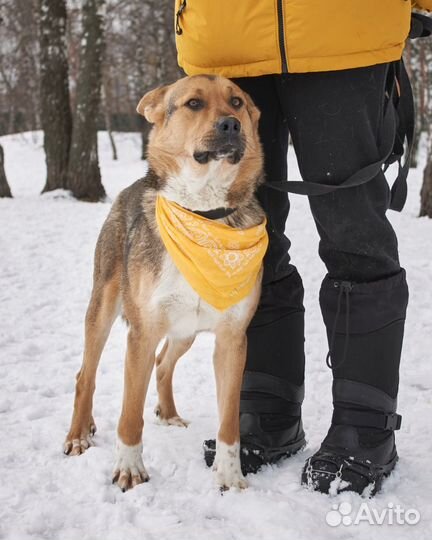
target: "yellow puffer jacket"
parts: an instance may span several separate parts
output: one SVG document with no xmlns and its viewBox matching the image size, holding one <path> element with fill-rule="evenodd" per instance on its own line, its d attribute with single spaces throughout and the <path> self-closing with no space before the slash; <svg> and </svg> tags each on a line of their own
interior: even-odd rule
<svg viewBox="0 0 432 540">
<path fill-rule="evenodd" d="M 212 73 L 230 77 L 254 76 L 285 72 L 308 72 L 337 70 L 360 67 L 393 61 L 400 59 L 410 26 L 411 3 L 415 7 L 432 10 L 432 0 L 329 0 L 176 0 L 176 39 L 179 64 L 187 74 Z"/>
</svg>

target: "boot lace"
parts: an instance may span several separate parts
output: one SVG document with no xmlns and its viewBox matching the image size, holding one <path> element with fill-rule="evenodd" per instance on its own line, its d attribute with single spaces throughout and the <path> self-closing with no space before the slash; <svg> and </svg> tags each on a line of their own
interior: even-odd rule
<svg viewBox="0 0 432 540">
<path fill-rule="evenodd" d="M 326 364 L 331 369 L 335 369 L 341 366 L 346 360 L 348 353 L 350 334 L 350 294 L 353 288 L 353 284 L 348 281 L 335 281 L 334 286 L 335 288 L 339 288 L 339 293 L 338 297 L 336 314 L 332 330 L 329 348 L 326 358 Z M 345 300 L 346 313 L 345 318 L 345 337 L 343 353 L 341 360 L 337 363 L 333 363 L 334 349 L 337 326 L 341 310 L 343 296 Z"/>
</svg>

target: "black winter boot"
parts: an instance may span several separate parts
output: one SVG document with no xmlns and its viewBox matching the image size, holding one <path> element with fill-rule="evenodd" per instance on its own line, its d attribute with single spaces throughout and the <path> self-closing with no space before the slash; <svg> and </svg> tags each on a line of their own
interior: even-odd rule
<svg viewBox="0 0 432 540">
<path fill-rule="evenodd" d="M 353 491 L 368 496 L 374 495 L 380 488 L 384 477 L 391 472 L 397 461 L 394 432 L 400 428 L 401 418 L 396 412 L 400 359 L 408 294 L 404 270 L 390 278 L 368 283 L 354 283 L 326 278 L 321 289 L 320 302 L 327 330 L 330 351 L 326 361 L 333 371 L 333 400 L 334 410 L 331 427 L 319 450 L 306 463 L 302 473 L 302 483 L 314 490 L 334 494 L 343 491 Z"/>
<path fill-rule="evenodd" d="M 336 379 L 333 384 L 334 409 L 331 427 L 319 450 L 307 461 L 302 474 L 302 483 L 314 490 L 334 494 L 344 491 L 354 491 L 365 496 L 372 496 L 381 488 L 382 480 L 393 470 L 398 458 L 395 445 L 394 430 L 399 430 L 401 423 L 401 416 L 396 413 L 396 399 L 392 399 L 388 394 L 372 386 L 350 380 Z"/>
<path fill-rule="evenodd" d="M 241 464 L 243 474 L 256 473 L 263 465 L 275 463 L 281 459 L 291 456 L 304 447 L 306 443 L 301 418 L 301 406 L 304 396 L 304 386 L 299 387 L 289 383 L 285 380 L 265 373 L 251 372 L 246 371 L 243 378 L 242 397 L 240 406 Z M 204 454 L 206 463 L 209 467 L 213 464 L 215 456 L 215 440 L 206 440 L 204 444 Z"/>
</svg>

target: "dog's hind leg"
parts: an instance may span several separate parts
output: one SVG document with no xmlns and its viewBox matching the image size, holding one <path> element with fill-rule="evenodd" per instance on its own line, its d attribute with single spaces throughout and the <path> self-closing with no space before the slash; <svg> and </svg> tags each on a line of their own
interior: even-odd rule
<svg viewBox="0 0 432 540">
<path fill-rule="evenodd" d="M 93 396 L 95 388 L 95 377 L 101 354 L 113 323 L 119 311 L 120 303 L 120 281 L 118 275 L 114 275 L 105 283 L 95 283 L 85 320 L 85 342 L 83 360 L 81 368 L 77 375 L 74 408 L 71 426 L 64 444 L 64 454 L 78 455 L 83 453 L 91 444 L 91 437 L 95 434 L 96 428 L 92 415 Z"/>
<path fill-rule="evenodd" d="M 159 402 L 155 409 L 155 414 L 163 425 L 173 425 L 183 427 L 187 427 L 189 422 L 181 418 L 177 412 L 174 399 L 172 383 L 174 370 L 178 359 L 188 351 L 194 341 L 195 335 L 184 339 L 167 338 L 162 350 L 156 360 L 156 371 L 158 396 Z"/>
</svg>

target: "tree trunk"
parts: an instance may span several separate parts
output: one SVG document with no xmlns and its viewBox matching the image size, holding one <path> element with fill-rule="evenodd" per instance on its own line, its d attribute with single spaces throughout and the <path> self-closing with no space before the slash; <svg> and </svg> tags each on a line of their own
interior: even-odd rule
<svg viewBox="0 0 432 540">
<path fill-rule="evenodd" d="M 421 199 L 420 216 L 427 216 L 432 219 L 432 150 L 430 150 L 428 157 L 427 163 L 423 173 L 423 183 L 421 191 Z"/>
<path fill-rule="evenodd" d="M 97 148 L 97 122 L 99 111 L 101 88 L 101 64 L 104 47 L 103 34 L 103 19 L 102 12 L 104 5 L 104 0 L 82 0 L 82 19 L 83 33 L 81 41 L 80 68 L 76 91 L 76 107 L 73 120 L 72 142 L 69 159 L 68 180 L 68 187 L 77 199 L 94 202 L 104 199 L 105 193 L 101 180 Z"/>
<path fill-rule="evenodd" d="M 103 107 L 105 126 L 109 139 L 111 147 L 113 160 L 118 160 L 118 155 L 116 146 L 112 130 L 111 114 L 111 95 L 108 77 L 104 77 L 102 85 L 103 101 Z"/>
<path fill-rule="evenodd" d="M 11 198 L 12 196 L 7 180 L 4 168 L 4 152 L 2 147 L 0 144 L 0 198 L 3 197 L 7 197 Z"/>
<path fill-rule="evenodd" d="M 426 94 L 426 89 L 428 85 L 427 75 L 425 63 L 425 49 L 423 40 L 418 40 L 417 46 L 416 63 L 417 72 L 415 82 L 412 84 L 414 92 L 415 104 L 415 130 L 412 150 L 411 153 L 410 168 L 415 168 L 418 166 L 419 148 L 423 133 L 427 130 L 426 116 L 427 112 L 425 100 Z"/>
<path fill-rule="evenodd" d="M 9 110 L 8 118 L 8 122 L 7 133 L 13 133 L 15 132 L 14 128 L 15 124 L 15 110 L 14 106 L 11 106 Z"/>
<path fill-rule="evenodd" d="M 146 120 L 142 127 L 141 132 L 141 159 L 146 161 L 147 157 L 147 150 L 148 140 L 151 129 L 152 126 Z"/>
<path fill-rule="evenodd" d="M 68 67 L 66 39 L 66 27 L 67 17 L 65 0 L 39 0 L 40 18 L 40 60 L 41 123 L 44 134 L 44 145 L 46 157 L 47 173 L 46 183 L 42 191 L 45 192 L 61 188 L 67 188 L 67 170 L 72 128 L 72 121 L 69 100 Z"/>
</svg>

